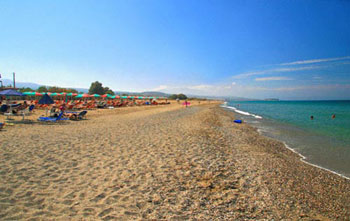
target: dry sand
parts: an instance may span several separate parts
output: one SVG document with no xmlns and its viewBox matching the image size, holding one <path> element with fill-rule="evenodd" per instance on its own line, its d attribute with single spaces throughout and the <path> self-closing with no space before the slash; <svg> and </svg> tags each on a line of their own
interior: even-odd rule
<svg viewBox="0 0 350 221">
<path fill-rule="evenodd" d="M 1 145 L 0 154 L 0 220 L 123 220 L 146 219 L 302 219 L 310 220 L 316 219 L 350 219 L 350 182 L 336 175 L 308 165 L 301 162 L 298 156 L 287 149 L 279 142 L 260 136 L 256 130 L 247 125 L 232 124 L 233 113 L 225 111 L 214 105 L 203 105 L 184 108 L 176 104 L 166 106 L 122 108 L 118 109 L 89 111 L 86 120 L 76 122 L 68 121 L 56 124 L 39 124 L 34 121 L 5 128 L 0 134 Z M 43 112 L 37 112 L 31 119 L 37 118 Z"/>
</svg>

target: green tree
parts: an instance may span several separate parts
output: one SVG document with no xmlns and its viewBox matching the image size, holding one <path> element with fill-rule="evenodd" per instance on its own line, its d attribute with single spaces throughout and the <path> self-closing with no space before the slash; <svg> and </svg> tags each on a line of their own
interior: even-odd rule
<svg viewBox="0 0 350 221">
<path fill-rule="evenodd" d="M 40 86 L 37 90 L 37 92 L 48 92 L 48 88 L 45 86 Z"/>
<path fill-rule="evenodd" d="M 110 88 L 106 87 L 104 89 L 104 94 L 114 95 L 115 94 Z"/>
<path fill-rule="evenodd" d="M 60 93 L 63 92 L 63 88 L 55 87 L 57 86 L 51 86 L 53 87 L 48 87 L 48 92 L 56 93 Z"/>
<path fill-rule="evenodd" d="M 34 90 L 28 87 L 25 88 L 25 87 L 21 88 L 18 90 L 23 93 L 24 92 L 33 92 Z"/>
<path fill-rule="evenodd" d="M 186 95 L 182 94 L 171 94 L 173 95 L 169 96 L 169 99 L 177 99 L 184 100 L 188 99 Z"/>
<path fill-rule="evenodd" d="M 75 89 L 69 88 L 65 91 L 68 93 L 77 93 L 79 92 Z"/>
<path fill-rule="evenodd" d="M 173 95 L 169 96 L 169 99 L 173 99 L 176 100 L 177 99 L 177 95 L 175 94 L 171 94 Z"/>
<path fill-rule="evenodd" d="M 186 100 L 187 98 L 187 96 L 183 94 L 178 94 L 177 97 L 181 100 Z"/>
<path fill-rule="evenodd" d="M 96 81 L 92 83 L 91 84 L 91 85 L 89 89 L 89 94 L 96 94 L 103 95 L 105 91 L 103 87 L 102 88 L 102 83 L 101 83 L 97 81 Z"/>
</svg>

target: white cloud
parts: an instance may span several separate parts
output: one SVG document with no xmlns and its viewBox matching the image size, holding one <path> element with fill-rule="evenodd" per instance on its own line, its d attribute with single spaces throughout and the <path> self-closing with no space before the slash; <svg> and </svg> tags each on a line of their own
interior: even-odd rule
<svg viewBox="0 0 350 221">
<path fill-rule="evenodd" d="M 200 90 L 204 90 L 213 88 L 215 86 L 211 85 L 196 85 L 192 86 L 187 86 L 188 89 Z"/>
<path fill-rule="evenodd" d="M 168 89 L 168 86 L 166 85 L 161 85 L 157 87 L 152 89 L 152 91 L 159 91 L 163 90 Z"/>
<path fill-rule="evenodd" d="M 286 68 L 279 68 L 264 70 L 260 71 L 252 72 L 243 73 L 238 75 L 233 76 L 233 78 L 238 79 L 247 77 L 251 76 L 267 74 L 272 73 L 289 72 L 297 71 L 310 70 L 322 68 L 322 66 L 306 66 L 308 67 L 304 67 Z"/>
<path fill-rule="evenodd" d="M 292 78 L 284 77 L 266 77 L 262 78 L 255 78 L 255 81 L 274 81 L 289 80 L 293 80 Z"/>
<path fill-rule="evenodd" d="M 231 82 L 233 83 L 230 85 L 234 86 L 238 83 L 234 82 Z"/>
<path fill-rule="evenodd" d="M 332 58 L 318 59 L 304 60 L 291 62 L 287 63 L 285 63 L 279 64 L 284 66 L 287 65 L 300 65 L 307 64 L 320 63 L 334 61 L 342 60 L 346 60 L 350 59 L 350 56 L 346 56 L 342 57 Z"/>
<path fill-rule="evenodd" d="M 302 86 L 286 87 L 270 88 L 262 87 L 258 87 L 254 88 L 257 90 L 274 91 L 296 91 L 309 90 L 307 91 L 316 90 L 325 90 L 344 89 L 350 89 L 350 84 L 328 84 L 324 85 L 306 85 Z"/>
<path fill-rule="evenodd" d="M 239 79 L 246 78 L 252 76 L 268 74 L 276 73 L 291 72 L 304 71 L 308 70 L 321 69 L 327 68 L 339 65 L 346 65 L 350 64 L 350 62 L 348 61 L 334 63 L 330 64 L 317 65 L 313 65 L 311 64 L 329 62 L 333 61 L 350 60 L 350 56 L 345 56 L 343 57 L 331 58 L 306 60 L 296 61 L 288 63 L 276 64 L 278 66 L 306 65 L 307 66 L 297 67 L 278 67 L 270 69 L 255 71 L 248 72 L 239 74 L 232 77 L 234 79 Z"/>
</svg>

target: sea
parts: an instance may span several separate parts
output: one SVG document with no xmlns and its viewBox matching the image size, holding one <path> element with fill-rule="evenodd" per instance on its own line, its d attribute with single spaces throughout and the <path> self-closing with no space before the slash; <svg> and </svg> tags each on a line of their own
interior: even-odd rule
<svg viewBox="0 0 350 221">
<path fill-rule="evenodd" d="M 240 119 L 258 129 L 261 134 L 281 141 L 291 150 L 300 154 L 302 161 L 332 172 L 349 179 L 350 175 L 350 101 L 235 101 L 229 100 L 221 106 L 236 113 L 236 119 Z M 331 117 L 335 114 L 335 118 Z"/>
</svg>

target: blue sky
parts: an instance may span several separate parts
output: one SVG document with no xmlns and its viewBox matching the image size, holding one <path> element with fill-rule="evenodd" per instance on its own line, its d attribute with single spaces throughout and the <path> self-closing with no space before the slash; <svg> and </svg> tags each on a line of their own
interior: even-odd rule
<svg viewBox="0 0 350 221">
<path fill-rule="evenodd" d="M 38 83 L 55 86 L 88 88 L 92 82 L 97 80 L 114 90 L 125 91 L 134 91 L 157 90 L 170 93 L 186 93 L 202 95 L 235 96 L 257 98 L 277 97 L 283 99 L 350 99 L 350 2 L 345 0 L 333 1 L 273 1 L 175 0 L 155 0 L 91 1 L 87 0 L 53 1 L 24 1 L 1 0 L 0 5 L 0 72 L 3 78 L 11 78 L 12 72 L 16 72 L 17 81 Z"/>
</svg>

